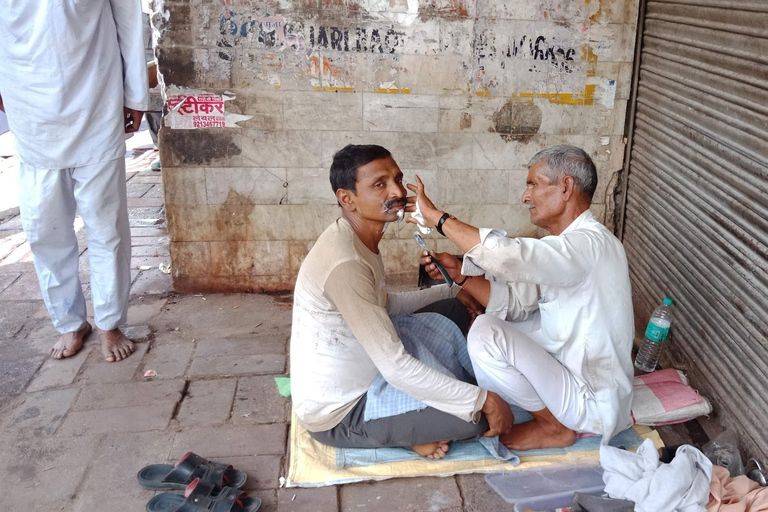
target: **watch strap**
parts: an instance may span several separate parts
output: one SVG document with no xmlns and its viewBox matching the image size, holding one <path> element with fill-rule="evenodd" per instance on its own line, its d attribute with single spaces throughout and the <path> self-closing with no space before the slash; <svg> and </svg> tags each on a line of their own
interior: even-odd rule
<svg viewBox="0 0 768 512">
<path fill-rule="evenodd" d="M 436 225 L 436 229 L 441 236 L 446 236 L 443 231 L 442 227 L 445 221 L 450 218 L 454 217 L 447 212 L 444 212 L 443 214 Z"/>
</svg>

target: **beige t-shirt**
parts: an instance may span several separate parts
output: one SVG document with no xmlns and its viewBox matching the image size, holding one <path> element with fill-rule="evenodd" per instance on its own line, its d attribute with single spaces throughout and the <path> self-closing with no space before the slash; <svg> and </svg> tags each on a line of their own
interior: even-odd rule
<svg viewBox="0 0 768 512">
<path fill-rule="evenodd" d="M 407 353 L 392 324 L 390 315 L 412 312 L 441 299 L 450 298 L 453 294 L 446 285 L 423 290 L 388 294 L 385 288 L 384 270 L 381 256 L 370 251 L 359 238 L 346 220 L 341 218 L 326 229 L 303 262 L 295 285 L 291 348 L 291 378 L 293 406 L 301 424 L 309 431 L 326 431 L 336 426 L 368 390 L 378 372 L 393 386 L 430 406 L 468 421 L 473 421 L 486 399 L 486 391 L 445 375 L 422 363 Z"/>
</svg>

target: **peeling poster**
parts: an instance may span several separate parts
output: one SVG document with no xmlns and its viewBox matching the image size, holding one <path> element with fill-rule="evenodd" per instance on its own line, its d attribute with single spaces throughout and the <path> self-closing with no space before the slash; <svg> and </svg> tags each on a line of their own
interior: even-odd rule
<svg viewBox="0 0 768 512">
<path fill-rule="evenodd" d="M 202 92 L 180 92 L 177 88 L 175 94 L 171 94 L 167 97 L 168 117 L 168 125 L 174 129 L 220 128 L 229 127 L 238 127 L 237 122 L 249 120 L 252 116 L 243 115 L 225 112 L 225 102 L 234 99 L 234 95 L 230 96 L 223 94 L 213 94 Z"/>
</svg>

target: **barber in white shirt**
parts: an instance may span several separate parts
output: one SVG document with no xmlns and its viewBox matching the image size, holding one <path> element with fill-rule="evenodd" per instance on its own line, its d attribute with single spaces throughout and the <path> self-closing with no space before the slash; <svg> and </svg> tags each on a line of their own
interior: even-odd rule
<svg viewBox="0 0 768 512">
<path fill-rule="evenodd" d="M 546 149 L 530 159 L 527 186 L 521 200 L 528 206 L 531 222 L 551 234 L 542 238 L 507 238 L 504 231 L 475 228 L 436 208 L 426 195 L 421 180 L 416 176 L 416 185 L 408 185 L 415 195 L 426 223 L 452 240 L 465 254 L 463 266 L 455 257 L 445 253 L 425 254 L 421 261 L 434 278 L 441 278 L 431 259 L 439 261 L 456 281 L 486 308 L 486 314 L 477 318 L 468 335 L 469 347 L 479 386 L 499 393 L 505 400 L 530 412 L 534 420 L 517 425 L 500 440 L 513 450 L 568 446 L 574 442 L 578 433 L 602 434 L 604 443 L 631 424 L 632 374 L 631 351 L 634 332 L 630 284 L 625 253 L 620 241 L 588 211 L 597 183 L 597 174 L 591 158 L 581 149 L 563 145 Z"/>
<path fill-rule="evenodd" d="M 125 133 L 137 131 L 148 101 L 147 79 L 142 32 L 141 0 L 61 0 L 57 1 L 11 0 L 3 4 L 0 28 L 0 105 L 6 111 L 19 161 L 20 208 L 23 227 L 32 251 L 43 297 L 55 327 L 62 334 L 50 353 L 53 358 L 70 357 L 79 351 L 92 326 L 87 321 L 86 304 L 78 274 L 78 244 L 73 225 L 76 209 L 81 214 L 87 230 L 94 318 L 105 359 L 110 362 L 130 356 L 134 346 L 117 328 L 125 322 L 131 281 L 130 268 L 131 247 L 125 183 Z"/>
</svg>

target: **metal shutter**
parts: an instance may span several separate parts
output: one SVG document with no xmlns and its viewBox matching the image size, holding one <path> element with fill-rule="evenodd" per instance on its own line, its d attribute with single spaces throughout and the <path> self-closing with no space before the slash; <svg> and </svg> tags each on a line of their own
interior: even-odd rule
<svg viewBox="0 0 768 512">
<path fill-rule="evenodd" d="M 642 332 L 653 308 L 667 295 L 675 300 L 673 331 L 666 352 L 672 361 L 685 366 L 693 384 L 714 401 L 722 425 L 738 429 L 746 453 L 767 458 L 768 450 L 768 1 L 708 0 L 647 0 L 641 19 L 642 36 L 627 163 L 628 172 L 623 195 L 624 207 L 618 228 L 629 259 L 638 334 Z"/>
</svg>

